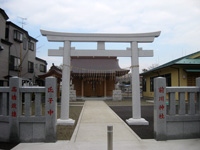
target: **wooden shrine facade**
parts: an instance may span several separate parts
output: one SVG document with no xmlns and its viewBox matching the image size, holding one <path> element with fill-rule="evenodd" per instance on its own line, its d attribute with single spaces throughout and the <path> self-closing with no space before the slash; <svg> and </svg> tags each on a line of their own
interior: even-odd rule
<svg viewBox="0 0 200 150">
<path fill-rule="evenodd" d="M 83 97 L 108 97 L 112 96 L 112 92 L 115 88 L 115 80 L 117 76 L 122 76 L 128 73 L 129 71 L 130 70 L 125 70 L 120 68 L 119 66 L 117 57 L 71 57 L 71 77 L 72 83 L 74 86 L 74 90 L 76 90 L 76 96 Z M 46 77 L 53 76 L 57 78 L 58 96 L 59 99 L 60 97 L 60 82 L 62 79 L 62 70 L 53 64 L 49 71 L 48 72 L 44 74 L 39 76 L 40 78 L 45 79 Z"/>
<path fill-rule="evenodd" d="M 117 57 L 72 57 L 71 60 L 71 64 L 72 68 L 71 72 L 72 84 L 74 84 L 74 90 L 76 90 L 76 94 L 77 96 L 86 97 L 108 97 L 112 96 L 112 93 L 115 88 L 115 80 L 117 76 L 122 76 L 128 73 L 130 71 L 119 68 L 118 61 Z"/>
</svg>

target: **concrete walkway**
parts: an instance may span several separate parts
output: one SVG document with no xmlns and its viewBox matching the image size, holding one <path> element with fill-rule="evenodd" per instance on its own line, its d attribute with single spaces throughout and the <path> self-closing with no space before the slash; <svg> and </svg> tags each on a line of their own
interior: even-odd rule
<svg viewBox="0 0 200 150">
<path fill-rule="evenodd" d="M 200 139 L 182 140 L 175 140 L 158 142 L 154 140 L 141 140 L 122 120 L 102 101 L 86 101 L 81 114 L 78 124 L 72 137 L 71 141 L 58 141 L 55 143 L 22 143 L 15 147 L 14 150 L 26 150 L 24 149 L 34 150 L 38 149 L 49 150 L 57 149 L 62 150 L 107 150 L 107 125 L 113 125 L 113 133 L 114 131 L 113 140 L 113 150 L 131 150 L 135 149 L 140 150 L 138 149 L 147 150 L 169 150 L 167 149 L 173 150 L 177 149 L 188 150 L 186 149 L 195 150 L 199 150 L 200 146 Z"/>
</svg>

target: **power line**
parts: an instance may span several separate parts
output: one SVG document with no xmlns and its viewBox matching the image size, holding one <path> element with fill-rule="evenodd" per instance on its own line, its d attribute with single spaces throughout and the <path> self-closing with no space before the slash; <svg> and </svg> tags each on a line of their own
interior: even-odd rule
<svg viewBox="0 0 200 150">
<path fill-rule="evenodd" d="M 27 19 L 28 18 L 19 17 L 17 17 L 21 19 L 21 22 L 19 22 L 21 25 L 23 29 L 24 25 L 26 25 L 25 19 L 26 21 Z"/>
</svg>

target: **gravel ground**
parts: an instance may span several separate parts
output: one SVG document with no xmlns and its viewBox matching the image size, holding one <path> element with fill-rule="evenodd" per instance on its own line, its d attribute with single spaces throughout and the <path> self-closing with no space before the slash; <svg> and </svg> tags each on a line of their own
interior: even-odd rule
<svg viewBox="0 0 200 150">
<path fill-rule="evenodd" d="M 149 124 L 148 126 L 136 125 L 128 126 L 142 139 L 153 139 L 154 137 L 154 133 L 153 116 L 153 107 L 152 105 L 150 106 L 142 106 L 141 109 L 141 114 L 142 118 L 145 118 L 148 122 L 149 120 Z M 130 106 L 110 106 L 110 107 L 120 118 L 126 122 L 125 120 L 131 118 L 132 116 L 132 107 Z"/>
</svg>

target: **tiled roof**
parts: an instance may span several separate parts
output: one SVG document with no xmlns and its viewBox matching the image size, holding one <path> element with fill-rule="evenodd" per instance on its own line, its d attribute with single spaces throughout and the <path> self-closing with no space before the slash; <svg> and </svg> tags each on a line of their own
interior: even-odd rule
<svg viewBox="0 0 200 150">
<path fill-rule="evenodd" d="M 95 74 L 101 73 L 106 74 L 113 73 L 111 74 L 116 73 L 117 76 L 119 76 L 127 74 L 130 71 L 128 70 L 122 69 L 119 67 L 118 60 L 116 57 L 109 57 L 111 58 L 105 57 L 94 57 L 96 58 L 90 57 L 73 57 L 71 58 L 71 62 L 72 74 L 77 74 L 81 73 L 82 74 L 88 74 L 97 73 Z M 44 74 L 39 76 L 41 78 L 46 78 L 44 77 L 55 75 L 61 78 L 62 74 L 62 70 L 59 68 L 53 65 L 52 66 L 48 72 Z"/>
<path fill-rule="evenodd" d="M 71 62 L 72 69 L 72 73 L 93 73 L 91 72 L 100 73 L 106 73 L 117 72 L 117 71 L 121 72 L 125 71 L 126 72 L 128 71 L 129 73 L 129 70 L 122 69 L 119 67 L 118 60 L 116 57 L 109 57 L 111 58 L 105 57 L 72 57 Z"/>
<path fill-rule="evenodd" d="M 140 75 L 144 75 L 153 71 L 164 68 L 174 65 L 195 65 L 199 64 L 200 66 L 200 58 L 195 59 L 194 57 L 194 59 L 190 59 L 191 57 L 199 53 L 200 53 L 200 51 L 197 51 L 197 52 L 190 54 L 180 58 L 174 60 L 169 62 L 157 67 L 152 69 L 140 74 Z"/>
</svg>

